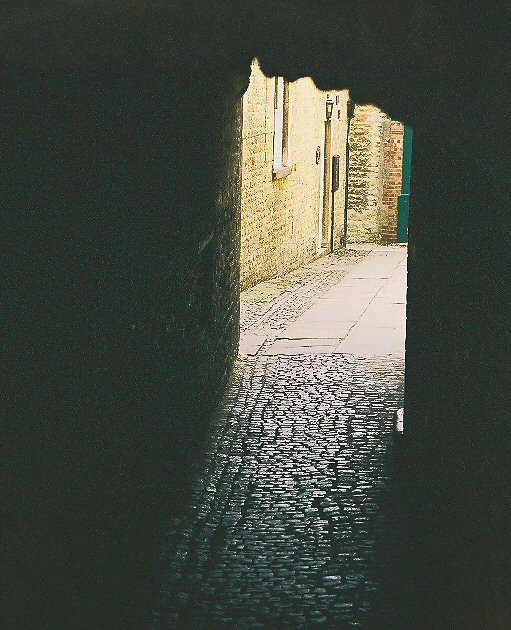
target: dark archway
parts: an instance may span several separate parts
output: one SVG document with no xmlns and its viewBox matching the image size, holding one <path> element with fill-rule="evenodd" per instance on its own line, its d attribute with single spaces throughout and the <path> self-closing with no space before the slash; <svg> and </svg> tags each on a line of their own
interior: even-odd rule
<svg viewBox="0 0 511 630">
<path fill-rule="evenodd" d="M 197 435 L 226 380 L 236 348 L 238 278 L 239 102 L 248 78 L 250 60 L 257 55 L 265 73 L 292 79 L 310 74 L 321 88 L 349 87 L 356 102 L 372 102 L 415 128 L 413 202 L 410 230 L 409 315 L 407 358 L 407 442 L 433 513 L 422 522 L 424 551 L 439 550 L 436 566 L 445 571 L 437 586 L 439 609 L 431 612 L 433 621 L 506 626 L 509 563 L 509 373 L 506 299 L 509 243 L 508 150 L 505 137 L 508 9 L 446 3 L 430 7 L 418 2 L 402 8 L 399 3 L 258 2 L 216 5 L 209 3 L 59 3 L 4 4 L 1 10 L 2 94 L 2 205 L 5 215 L 6 387 L 5 414 L 9 423 L 7 486 L 14 510 L 7 524 L 12 619 L 42 619 L 65 626 L 78 616 L 86 627 L 127 622 L 141 609 L 152 554 L 170 513 L 179 505 L 187 463 L 194 458 Z"/>
</svg>

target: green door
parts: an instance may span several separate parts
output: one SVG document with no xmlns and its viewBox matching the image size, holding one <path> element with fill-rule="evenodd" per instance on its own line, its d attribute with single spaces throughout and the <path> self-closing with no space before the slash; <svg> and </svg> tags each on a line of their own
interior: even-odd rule
<svg viewBox="0 0 511 630">
<path fill-rule="evenodd" d="M 412 159 L 413 128 L 406 124 L 404 128 L 403 147 L 402 178 L 402 188 L 401 193 L 398 198 L 398 211 L 397 234 L 397 241 L 403 243 L 408 242 L 408 222 L 410 206 L 410 187 Z"/>
</svg>

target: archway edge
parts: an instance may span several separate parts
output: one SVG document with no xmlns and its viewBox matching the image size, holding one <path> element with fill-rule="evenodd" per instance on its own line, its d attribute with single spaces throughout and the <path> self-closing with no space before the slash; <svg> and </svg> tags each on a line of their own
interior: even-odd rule
<svg viewBox="0 0 511 630">
<path fill-rule="evenodd" d="M 82 2 L 58 0 L 49 4 L 5 2 L 0 10 L 0 54 L 3 60 L 2 73 L 13 76 L 21 72 L 51 72 L 60 69 L 120 61 L 128 64 L 143 57 L 170 70 L 175 66 L 182 72 L 216 67 L 233 68 L 246 72 L 251 59 L 257 56 L 266 75 L 284 75 L 291 80 L 310 75 L 321 90 L 349 88 L 354 99 L 361 103 L 375 103 L 394 118 L 414 124 L 419 117 L 438 108 L 444 108 L 474 88 L 482 90 L 496 84 L 495 73 L 503 72 L 507 64 L 497 64 L 496 57 L 503 53 L 505 7 L 482 10 L 480 6 L 466 5 L 461 9 L 451 3 L 433 4 L 366 1 L 360 2 L 269 1 L 213 3 L 202 0 L 191 2 L 124 2 L 92 0 Z"/>
</svg>

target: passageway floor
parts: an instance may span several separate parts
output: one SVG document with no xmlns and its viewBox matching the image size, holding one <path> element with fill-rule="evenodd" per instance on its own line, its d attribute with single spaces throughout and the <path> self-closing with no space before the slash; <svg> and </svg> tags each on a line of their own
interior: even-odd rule
<svg viewBox="0 0 511 630">
<path fill-rule="evenodd" d="M 261 285 L 243 294 L 242 344 L 232 383 L 216 416 L 203 462 L 198 471 L 194 494 L 182 517 L 174 521 L 160 564 L 157 605 L 153 618 L 153 628 L 221 628 L 394 627 L 389 584 L 393 549 L 400 535 L 400 519 L 392 499 L 393 469 L 392 459 L 393 413 L 402 406 L 404 366 L 405 248 L 389 247 L 325 258 L 291 278 L 292 290 L 284 290 L 286 278 L 272 294 Z M 322 265 L 327 273 L 315 273 Z"/>
</svg>

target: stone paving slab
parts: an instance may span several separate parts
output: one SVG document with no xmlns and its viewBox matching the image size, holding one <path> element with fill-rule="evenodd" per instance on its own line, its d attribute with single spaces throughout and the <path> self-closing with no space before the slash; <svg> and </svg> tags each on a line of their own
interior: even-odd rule
<svg viewBox="0 0 511 630">
<path fill-rule="evenodd" d="M 240 336 L 240 340 L 239 353 L 242 355 L 252 355 L 256 354 L 261 348 L 266 340 L 268 336 L 263 333 L 258 333 L 249 331 Z"/>
<path fill-rule="evenodd" d="M 348 250 L 341 253 L 324 256 L 284 276 L 261 283 L 241 293 L 240 305 L 241 311 L 241 321 L 240 325 L 242 339 L 245 332 L 257 332 L 269 336 L 273 336 L 293 321 L 316 301 L 319 296 L 336 284 L 363 259 L 368 255 L 367 251 Z"/>
<path fill-rule="evenodd" d="M 337 285 L 319 297 L 320 302 L 330 299 L 339 299 L 348 300 L 359 299 L 357 298 L 353 298 L 353 288 L 357 287 L 357 296 L 360 298 L 364 296 L 374 297 L 378 291 L 380 284 L 376 283 L 367 284 L 363 285 L 359 283 L 345 281 L 341 284 Z"/>
<path fill-rule="evenodd" d="M 320 300 L 297 319 L 295 323 L 299 321 L 321 321 L 325 320 L 338 321 L 356 321 L 366 309 L 371 298 L 367 296 L 361 297 L 352 297 L 348 299 L 339 298 L 337 299 Z"/>
<path fill-rule="evenodd" d="M 374 355 L 378 356 L 390 354 L 391 355 L 404 356 L 404 352 L 405 346 L 404 339 L 397 335 L 387 335 L 388 331 L 393 329 L 372 329 L 373 335 L 363 330 L 358 334 L 349 339 L 344 340 L 334 349 L 334 353 L 360 355 L 365 356 Z"/>
<path fill-rule="evenodd" d="M 271 355 L 277 355 L 281 354 L 288 355 L 311 354 L 326 354 L 334 352 L 339 342 L 337 337 L 329 338 L 322 337 L 310 338 L 298 337 L 300 338 L 280 338 L 273 343 L 269 349 L 265 350 L 262 354 Z"/>
<path fill-rule="evenodd" d="M 329 338 L 339 340 L 347 335 L 351 328 L 355 325 L 355 321 L 341 322 L 343 321 L 323 322 L 320 323 L 314 322 L 304 322 L 300 324 L 294 324 L 284 331 L 273 343 L 274 346 L 279 340 L 284 339 L 317 338 Z M 264 351 L 268 349 L 267 345 Z"/>
<path fill-rule="evenodd" d="M 404 354 L 406 299 L 406 249 L 397 248 L 385 250 L 372 251 L 335 285 L 318 297 L 317 301 L 278 334 L 273 342 L 269 342 L 259 349 L 261 353 L 270 355 L 281 354 L 311 354 L 310 346 L 303 344 L 282 344 L 281 339 L 312 339 L 329 338 L 335 346 L 335 352 L 364 355 L 371 354 Z M 324 344 L 316 343 L 317 352 L 322 354 L 326 352 Z"/>
</svg>

